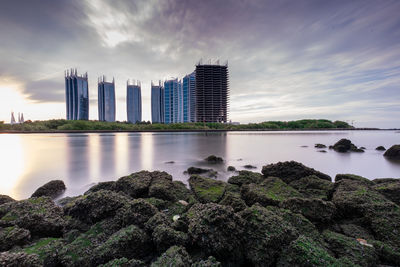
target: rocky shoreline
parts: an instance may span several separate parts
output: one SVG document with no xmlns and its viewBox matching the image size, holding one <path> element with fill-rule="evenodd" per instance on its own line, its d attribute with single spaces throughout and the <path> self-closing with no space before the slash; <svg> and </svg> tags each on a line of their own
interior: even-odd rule
<svg viewBox="0 0 400 267">
<path fill-rule="evenodd" d="M 400 266 L 400 180 L 387 178 L 371 180 L 351 174 L 338 174 L 333 183 L 330 176 L 296 162 L 291 161 L 265 165 L 260 173 L 245 170 L 232 172 L 233 176 L 226 182 L 193 174 L 189 180 L 190 189 L 167 173 L 159 171 L 142 171 L 108 182 L 97 183 L 81 196 L 52 200 L 66 188 L 62 181 L 52 181 L 38 189 L 29 199 L 18 201 L 0 194 L 0 266 L 213 266 Z"/>
</svg>

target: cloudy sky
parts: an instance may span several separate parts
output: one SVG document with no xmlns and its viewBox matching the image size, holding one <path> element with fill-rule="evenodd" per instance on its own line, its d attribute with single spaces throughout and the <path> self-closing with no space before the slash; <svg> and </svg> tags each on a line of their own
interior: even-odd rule
<svg viewBox="0 0 400 267">
<path fill-rule="evenodd" d="M 354 121 L 354 126 L 400 127 L 400 0 L 351 1 L 345 0 L 270 1 L 262 0 L 140 0 L 125 1 L 99 0 L 0 0 L 0 120 L 9 121 L 11 111 L 24 113 L 26 119 L 65 118 L 64 69 L 77 68 L 79 73 L 89 72 L 90 118 L 97 119 L 97 77 L 104 74 L 109 79 L 116 78 L 117 120 L 126 120 L 126 79 L 136 79 L 142 81 L 143 119 L 150 120 L 150 82 L 182 76 L 193 71 L 198 59 L 229 62 L 231 96 L 230 119 L 244 123 L 271 120 L 288 120 L 306 118 L 322 118 Z"/>
</svg>

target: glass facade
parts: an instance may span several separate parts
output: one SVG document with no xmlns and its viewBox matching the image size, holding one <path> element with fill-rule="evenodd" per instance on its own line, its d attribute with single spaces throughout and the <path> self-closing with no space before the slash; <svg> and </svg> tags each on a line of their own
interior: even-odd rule
<svg viewBox="0 0 400 267">
<path fill-rule="evenodd" d="M 190 74 L 185 76 L 182 80 L 182 95 L 183 101 L 182 99 L 183 105 L 183 122 L 194 122 L 196 121 L 195 116 L 195 74 L 194 72 Z"/>
<path fill-rule="evenodd" d="M 164 89 L 161 84 L 161 80 L 158 85 L 151 84 L 151 109 L 152 123 L 164 123 Z"/>
<path fill-rule="evenodd" d="M 89 120 L 89 107 L 88 84 L 88 78 L 87 74 L 80 76 L 77 75 L 77 69 L 74 70 L 66 71 L 65 76 L 66 101 L 66 116 L 67 120 Z"/>
<path fill-rule="evenodd" d="M 178 123 L 183 121 L 183 103 L 182 84 L 177 78 L 172 80 L 168 80 L 164 82 L 164 123 Z"/>
<path fill-rule="evenodd" d="M 106 82 L 103 76 L 103 81 L 99 80 L 98 87 L 98 106 L 99 120 L 102 121 L 114 122 L 115 120 L 116 111 L 115 94 L 115 86 L 114 79 L 112 83 L 108 82 Z"/>
<path fill-rule="evenodd" d="M 137 85 L 131 85 L 127 84 L 127 116 L 128 122 L 134 123 L 141 122 L 142 120 L 142 110 L 141 91 L 141 87 L 139 82 Z"/>
</svg>

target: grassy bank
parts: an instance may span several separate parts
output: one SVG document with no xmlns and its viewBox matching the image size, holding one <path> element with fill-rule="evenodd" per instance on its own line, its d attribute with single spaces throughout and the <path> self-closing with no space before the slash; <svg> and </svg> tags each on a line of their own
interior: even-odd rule
<svg viewBox="0 0 400 267">
<path fill-rule="evenodd" d="M 0 132 L 10 132 L 14 131 L 19 132 L 41 132 L 86 131 L 166 131 L 189 130 L 291 130 L 314 129 L 352 129 L 354 128 L 347 123 L 342 121 L 331 121 L 322 119 L 316 120 L 278 121 L 270 121 L 258 123 L 241 124 L 239 125 L 216 123 L 186 123 L 164 124 L 154 124 L 144 122 L 136 124 L 121 122 L 82 121 L 71 121 L 60 119 L 56 120 L 36 121 L 32 122 L 28 121 L 22 124 L 5 124 L 0 122 Z"/>
</svg>

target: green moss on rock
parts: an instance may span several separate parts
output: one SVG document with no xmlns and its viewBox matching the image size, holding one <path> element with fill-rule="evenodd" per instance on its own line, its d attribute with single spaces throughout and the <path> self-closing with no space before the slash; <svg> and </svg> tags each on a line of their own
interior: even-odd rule
<svg viewBox="0 0 400 267">
<path fill-rule="evenodd" d="M 240 186 L 245 185 L 243 184 L 260 183 L 263 179 L 263 178 L 262 174 L 250 171 L 244 170 L 240 171 L 239 170 L 239 174 L 235 176 L 233 176 L 228 179 L 228 183 Z"/>
<path fill-rule="evenodd" d="M 309 198 L 318 198 L 324 200 L 328 200 L 329 195 L 333 188 L 333 183 L 329 181 L 320 178 L 314 175 L 311 175 L 294 181 L 289 184 L 291 186 L 297 190 L 306 197 Z"/>
<path fill-rule="evenodd" d="M 203 203 L 213 202 L 217 202 L 221 200 L 223 196 L 225 191 L 226 183 L 221 181 L 216 180 L 209 178 L 202 177 L 197 175 L 190 176 L 189 183 L 190 187 L 194 194 L 197 200 Z"/>
<path fill-rule="evenodd" d="M 168 266 L 181 267 L 185 267 L 190 266 L 192 262 L 190 257 L 185 248 L 180 246 L 172 246 L 164 253 L 154 262 L 151 265 L 151 267 L 161 267 Z"/>
</svg>

